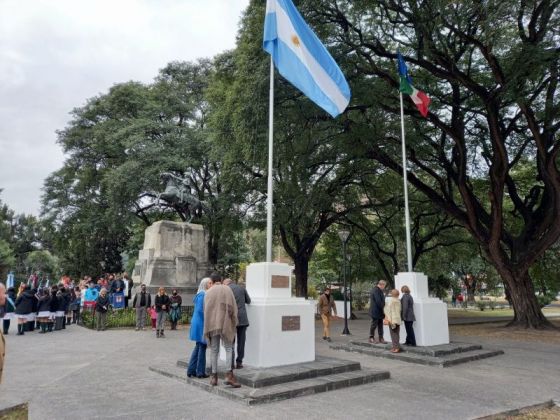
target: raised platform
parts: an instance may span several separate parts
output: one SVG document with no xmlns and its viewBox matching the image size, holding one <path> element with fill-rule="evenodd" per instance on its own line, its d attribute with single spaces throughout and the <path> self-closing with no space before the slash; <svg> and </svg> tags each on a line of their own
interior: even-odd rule
<svg viewBox="0 0 560 420">
<path fill-rule="evenodd" d="M 431 346 L 402 346 L 402 352 L 398 353 L 390 353 L 391 344 L 372 344 L 367 341 L 351 341 L 347 344 L 334 344 L 330 346 L 333 349 L 360 353 L 390 359 L 431 366 L 447 367 L 504 354 L 503 350 L 491 349 L 484 349 L 479 345 L 458 343 L 454 343 Z"/>
<path fill-rule="evenodd" d="M 187 360 L 179 360 L 175 366 L 171 365 L 164 367 L 150 367 L 150 370 L 172 378 L 181 380 L 205 390 L 224 397 L 250 405 L 261 404 L 349 387 L 371 383 L 390 378 L 390 372 L 366 369 L 361 369 L 360 363 L 333 358 L 317 357 L 316 361 L 271 368 L 260 368 L 246 367 L 234 371 L 237 379 L 243 386 L 237 389 L 225 386 L 222 383 L 225 366 L 219 368 L 221 378 L 218 386 L 212 387 L 209 383 L 209 379 L 187 378 L 186 373 Z"/>
</svg>

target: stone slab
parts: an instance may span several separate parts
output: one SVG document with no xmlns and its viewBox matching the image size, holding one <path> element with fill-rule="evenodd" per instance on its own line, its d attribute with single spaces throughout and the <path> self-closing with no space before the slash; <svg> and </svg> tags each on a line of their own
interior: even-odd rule
<svg viewBox="0 0 560 420">
<path fill-rule="evenodd" d="M 174 379 L 180 380 L 217 395 L 248 405 L 257 405 L 330 391 L 349 387 L 368 384 L 390 378 L 390 372 L 370 369 L 351 371 L 304 379 L 258 388 L 243 386 L 238 389 L 225 386 L 220 382 L 218 386 L 211 386 L 208 379 L 190 378 L 186 377 L 185 370 L 177 366 L 158 366 L 148 368 L 152 371 Z"/>
<path fill-rule="evenodd" d="M 402 352 L 398 353 L 390 353 L 390 346 L 365 343 L 355 344 L 348 344 L 335 344 L 330 346 L 332 349 L 365 354 L 372 356 L 418 364 L 430 366 L 445 367 L 449 367 L 468 362 L 479 360 L 504 354 L 502 350 L 480 348 L 467 351 L 457 352 L 449 352 L 450 350 L 440 350 L 448 352 L 439 356 L 433 356 L 432 354 L 437 353 L 439 349 L 427 349 L 421 350 L 417 347 L 404 347 Z"/>
<path fill-rule="evenodd" d="M 452 343 L 433 346 L 405 346 L 403 347 L 406 352 L 435 357 L 439 357 L 457 353 L 463 353 L 482 349 L 481 345 L 465 343 Z M 375 348 L 380 349 L 389 350 L 393 347 L 390 343 L 384 344 L 373 344 L 366 341 L 350 341 L 350 344 L 354 346 L 363 346 L 369 348 Z"/>
<path fill-rule="evenodd" d="M 234 371 L 237 379 L 243 385 L 254 388 L 258 388 L 286 383 L 296 380 L 300 380 L 341 373 L 356 371 L 360 371 L 360 364 L 359 362 L 327 357 L 317 357 L 315 361 L 311 362 L 270 368 L 257 368 L 246 366 L 242 369 L 237 369 Z M 181 359 L 177 361 L 177 366 L 186 369 L 188 363 L 188 359 Z M 226 369 L 223 363 L 218 369 L 222 377 Z"/>
</svg>

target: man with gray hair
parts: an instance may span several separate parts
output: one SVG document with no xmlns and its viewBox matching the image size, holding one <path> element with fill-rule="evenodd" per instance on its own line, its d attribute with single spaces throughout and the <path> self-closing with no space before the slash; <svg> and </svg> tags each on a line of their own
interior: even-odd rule
<svg viewBox="0 0 560 420">
<path fill-rule="evenodd" d="M 384 344 L 387 342 L 383 339 L 383 320 L 385 316 L 384 312 L 385 300 L 384 290 L 386 285 L 386 280 L 380 280 L 372 289 L 370 295 L 370 307 L 369 312 L 372 319 L 370 329 L 370 333 L 369 342 L 373 344 L 381 343 Z M 378 330 L 379 341 L 375 341 L 375 330 Z"/>
<path fill-rule="evenodd" d="M 0 330 L 0 384 L 2 381 L 2 375 L 4 362 L 5 352 L 5 345 L 4 336 Z M 6 290 L 4 284 L 0 282 L 0 318 L 2 318 L 4 314 L 4 306 L 6 302 L 6 294 L 5 296 Z"/>
<path fill-rule="evenodd" d="M 236 329 L 236 338 L 233 345 L 232 370 L 234 367 L 235 348 L 237 345 L 237 356 L 235 359 L 235 369 L 243 369 L 243 360 L 245 352 L 246 331 L 249 325 L 249 322 L 246 308 L 246 304 L 251 304 L 251 299 L 246 289 L 233 282 L 228 278 L 224 280 L 223 284 L 230 287 L 234 295 L 238 310 L 238 321 Z"/>
</svg>

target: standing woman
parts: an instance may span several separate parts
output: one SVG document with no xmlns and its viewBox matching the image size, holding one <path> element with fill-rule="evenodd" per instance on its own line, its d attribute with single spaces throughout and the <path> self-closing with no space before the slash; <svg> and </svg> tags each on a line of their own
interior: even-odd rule
<svg viewBox="0 0 560 420">
<path fill-rule="evenodd" d="M 390 351 L 393 353 L 399 353 L 401 350 L 399 340 L 400 342 L 400 324 L 402 323 L 401 316 L 401 303 L 398 297 L 400 293 L 396 288 L 391 291 L 391 298 L 389 304 L 385 306 L 384 310 L 385 314 L 385 322 L 389 327 L 392 343 L 392 348 Z"/>
<path fill-rule="evenodd" d="M 189 336 L 190 340 L 196 343 L 192 353 L 187 371 L 187 376 L 190 377 L 195 376 L 199 378 L 206 378 L 210 377 L 206 373 L 206 357 L 207 343 L 204 339 L 203 335 L 204 329 L 204 299 L 206 290 L 211 286 L 210 278 L 203 278 L 200 283 L 197 294 L 193 299 L 194 307 Z"/>
<path fill-rule="evenodd" d="M 38 294 L 38 312 L 37 319 L 39 323 L 40 329 L 40 333 L 47 333 L 47 328 L 51 313 L 50 310 L 51 301 L 51 297 L 49 289 L 43 287 Z"/>
<path fill-rule="evenodd" d="M 18 320 L 18 331 L 17 335 L 24 335 L 25 325 L 28 320 L 29 316 L 33 311 L 33 292 L 27 289 L 25 284 L 22 288 L 20 285 L 20 293 L 19 293 L 15 303 L 16 308 L 15 313 Z"/>
<path fill-rule="evenodd" d="M 414 302 L 412 297 L 410 294 L 410 290 L 408 286 L 404 285 L 401 289 L 403 295 L 401 299 L 402 311 L 402 319 L 404 322 L 407 336 L 406 337 L 405 345 L 416 346 L 416 342 L 415 335 L 413 327 L 413 322 L 415 321 L 414 308 Z"/>
<path fill-rule="evenodd" d="M 51 295 L 50 304 L 50 314 L 49 318 L 47 322 L 47 332 L 52 332 L 53 330 L 54 323 L 56 319 L 56 313 L 58 309 L 58 300 L 56 296 L 58 289 L 57 285 L 53 285 L 50 290 L 50 297 Z"/>
<path fill-rule="evenodd" d="M 156 328 L 157 332 L 156 336 L 157 338 L 161 337 L 164 338 L 164 328 L 166 319 L 170 304 L 170 300 L 168 295 L 166 295 L 164 287 L 160 287 L 158 293 L 155 298 L 155 305 L 157 314 L 156 323 Z"/>
<path fill-rule="evenodd" d="M 177 290 L 174 289 L 170 298 L 170 314 L 169 316 L 171 324 L 171 330 L 176 330 L 177 324 L 181 317 L 181 313 L 182 297 L 178 294 Z"/>
<path fill-rule="evenodd" d="M 108 313 L 110 303 L 106 288 L 102 288 L 100 293 L 96 301 L 95 310 L 97 326 L 97 331 L 105 331 L 106 327 L 107 311 Z"/>
</svg>

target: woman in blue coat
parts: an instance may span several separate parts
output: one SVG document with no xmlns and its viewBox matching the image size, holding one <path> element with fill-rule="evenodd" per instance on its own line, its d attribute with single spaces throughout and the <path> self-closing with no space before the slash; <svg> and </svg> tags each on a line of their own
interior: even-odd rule
<svg viewBox="0 0 560 420">
<path fill-rule="evenodd" d="M 195 376 L 199 378 L 205 378 L 209 377 L 206 373 L 206 354 L 207 344 L 203 337 L 204 325 L 204 299 L 206 290 L 210 287 L 210 278 L 205 278 L 201 280 L 197 294 L 193 299 L 194 304 L 194 308 L 189 335 L 191 340 L 196 343 L 192 353 L 187 371 L 187 376 L 190 377 Z"/>
</svg>

